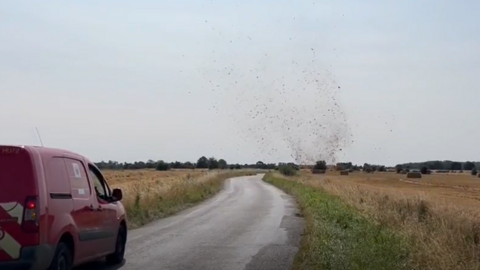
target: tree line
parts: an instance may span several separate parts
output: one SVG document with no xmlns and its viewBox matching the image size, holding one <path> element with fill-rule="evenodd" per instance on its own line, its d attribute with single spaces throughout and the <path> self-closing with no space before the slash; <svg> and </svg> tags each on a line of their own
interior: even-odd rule
<svg viewBox="0 0 480 270">
<path fill-rule="evenodd" d="M 468 171 L 476 168 L 480 168 L 480 162 L 475 162 L 469 161 L 463 162 L 446 160 L 444 161 L 434 160 L 436 161 L 416 162 L 407 163 L 399 164 L 395 167 L 400 167 L 406 169 L 416 169 L 418 170 L 425 167 L 431 170 L 464 170 Z"/>
<path fill-rule="evenodd" d="M 131 162 L 133 163 L 125 162 L 119 162 L 110 160 L 108 161 L 95 162 L 95 165 L 102 170 L 106 169 L 111 170 L 127 170 L 150 169 L 154 169 L 163 171 L 173 169 L 241 169 L 245 168 L 266 169 L 274 169 L 278 166 L 275 164 L 269 164 L 259 161 L 254 164 L 241 164 L 237 163 L 229 165 L 225 159 L 217 159 L 213 157 L 208 158 L 202 155 L 196 162 L 182 162 L 178 161 L 172 162 L 166 162 L 162 160 L 155 161 L 153 160 Z"/>
<path fill-rule="evenodd" d="M 469 171 L 475 168 L 480 168 L 480 162 L 465 161 L 463 162 L 446 160 L 444 161 L 436 161 L 416 162 L 412 162 L 408 163 L 398 164 L 394 167 L 390 167 L 382 165 L 365 163 L 362 165 L 355 165 L 350 162 L 337 163 L 335 167 L 338 169 L 367 170 L 378 171 L 384 171 L 394 169 L 420 170 L 423 168 L 430 170 L 462 170 Z"/>
<path fill-rule="evenodd" d="M 103 161 L 95 163 L 97 167 L 101 169 L 118 170 L 153 169 L 161 170 L 178 169 L 238 169 L 249 168 L 262 169 L 277 170 L 281 167 L 287 166 L 297 170 L 301 168 L 306 168 L 310 169 L 314 167 L 318 169 L 326 169 L 327 165 L 325 161 L 319 161 L 314 165 L 300 165 L 293 163 L 266 163 L 259 161 L 253 164 L 230 164 L 224 159 L 217 159 L 213 157 L 208 158 L 202 155 L 196 162 L 182 162 L 178 161 L 172 162 L 166 162 L 162 160 L 154 161 L 154 160 L 130 162 L 119 162 L 111 160 L 107 162 Z M 352 164 L 352 162 L 339 162 L 332 166 L 335 170 L 370 171 L 375 171 L 400 170 L 404 169 L 413 170 L 419 170 L 423 169 L 434 170 L 471 170 L 475 168 L 480 168 L 480 162 L 474 162 L 470 161 L 462 162 L 446 160 L 447 161 L 437 161 L 415 162 L 400 164 L 393 167 L 389 167 L 384 165 L 364 163 L 363 165 Z"/>
</svg>

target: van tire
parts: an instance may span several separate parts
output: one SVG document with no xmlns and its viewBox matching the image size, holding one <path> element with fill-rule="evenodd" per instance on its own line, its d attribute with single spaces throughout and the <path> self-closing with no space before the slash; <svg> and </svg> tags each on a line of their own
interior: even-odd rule
<svg viewBox="0 0 480 270">
<path fill-rule="evenodd" d="M 114 253 L 110 254 L 111 255 L 106 256 L 106 262 L 111 265 L 114 265 L 122 263 L 124 259 L 125 250 L 126 242 L 126 230 L 124 226 L 122 225 L 119 230 L 118 235 L 117 233 L 117 238 L 115 246 L 115 250 Z"/>
<path fill-rule="evenodd" d="M 59 270 L 57 269 L 66 270 L 71 270 L 72 268 L 72 254 L 67 244 L 60 242 L 57 246 L 53 260 L 48 270 Z"/>
</svg>

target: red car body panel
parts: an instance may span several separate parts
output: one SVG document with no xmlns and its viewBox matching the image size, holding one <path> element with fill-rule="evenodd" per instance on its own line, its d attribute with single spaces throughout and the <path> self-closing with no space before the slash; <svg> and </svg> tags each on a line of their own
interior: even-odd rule
<svg viewBox="0 0 480 270">
<path fill-rule="evenodd" d="M 95 183 L 104 182 L 105 194 L 111 195 L 111 191 L 100 171 L 91 161 L 80 155 L 65 150 L 31 146 L 0 146 L 0 269 L 18 269 L 12 267 L 40 270 L 46 269 L 51 263 L 56 245 L 62 240 L 67 238 L 72 240 L 73 244 L 74 265 L 76 265 L 105 256 L 114 252 L 117 234 L 121 225 L 126 227 L 126 215 L 123 205 L 119 202 L 109 202 L 97 196 Z"/>
</svg>

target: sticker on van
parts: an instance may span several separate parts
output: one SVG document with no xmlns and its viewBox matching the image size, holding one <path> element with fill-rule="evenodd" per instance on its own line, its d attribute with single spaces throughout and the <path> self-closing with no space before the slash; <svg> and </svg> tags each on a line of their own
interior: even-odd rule
<svg viewBox="0 0 480 270">
<path fill-rule="evenodd" d="M 76 163 L 72 163 L 72 165 L 75 179 L 76 178 L 80 178 L 82 177 L 81 174 L 80 168 L 78 164 Z"/>
</svg>

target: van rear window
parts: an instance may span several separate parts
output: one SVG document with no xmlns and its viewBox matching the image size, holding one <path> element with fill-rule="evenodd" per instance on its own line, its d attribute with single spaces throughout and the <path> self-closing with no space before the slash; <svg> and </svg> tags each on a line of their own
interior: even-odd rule
<svg viewBox="0 0 480 270">
<path fill-rule="evenodd" d="M 35 180 L 32 160 L 28 151 L 19 147 L 0 147 L 0 203 L 15 202 L 19 202 L 23 203 L 27 196 L 34 196 L 38 194 L 37 187 Z"/>
</svg>

